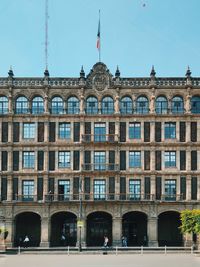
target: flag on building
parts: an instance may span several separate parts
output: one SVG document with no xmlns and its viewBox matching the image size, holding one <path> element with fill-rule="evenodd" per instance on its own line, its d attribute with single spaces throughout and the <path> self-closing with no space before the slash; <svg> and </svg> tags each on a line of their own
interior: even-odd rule
<svg viewBox="0 0 200 267">
<path fill-rule="evenodd" d="M 99 51 L 100 49 L 100 17 L 99 19 L 98 27 L 97 38 L 97 42 L 96 46 Z"/>
</svg>

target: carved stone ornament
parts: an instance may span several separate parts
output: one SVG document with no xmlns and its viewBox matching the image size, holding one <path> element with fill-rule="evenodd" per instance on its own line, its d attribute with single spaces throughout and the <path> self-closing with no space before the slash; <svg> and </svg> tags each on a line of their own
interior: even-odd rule
<svg viewBox="0 0 200 267">
<path fill-rule="evenodd" d="M 111 80 L 112 80 L 112 76 L 104 63 L 103 63 L 100 62 L 95 64 L 90 72 L 87 77 L 87 86 L 95 90 L 102 91 L 109 88 Z"/>
</svg>

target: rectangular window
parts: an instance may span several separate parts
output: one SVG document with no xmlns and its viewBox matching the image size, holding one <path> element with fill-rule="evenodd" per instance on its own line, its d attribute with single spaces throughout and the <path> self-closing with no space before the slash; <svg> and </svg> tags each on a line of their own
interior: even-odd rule
<svg viewBox="0 0 200 267">
<path fill-rule="evenodd" d="M 13 187 L 12 198 L 13 200 L 17 200 L 18 196 L 18 177 L 13 177 L 12 182 L 12 189 Z"/>
<path fill-rule="evenodd" d="M 34 199 L 34 181 L 32 180 L 23 180 L 22 183 L 22 192 L 23 196 L 22 200 L 25 201 L 33 201 Z"/>
<path fill-rule="evenodd" d="M 144 142 L 150 142 L 150 122 L 144 122 Z"/>
<path fill-rule="evenodd" d="M 94 154 L 94 170 L 106 170 L 106 152 L 104 151 L 95 151 Z"/>
<path fill-rule="evenodd" d="M 120 170 L 126 170 L 126 151 L 120 151 Z"/>
<path fill-rule="evenodd" d="M 126 200 L 126 177 L 120 177 L 120 200 Z"/>
<path fill-rule="evenodd" d="M 180 142 L 185 142 L 186 136 L 186 126 L 185 122 L 180 122 Z"/>
<path fill-rule="evenodd" d="M 33 152 L 25 151 L 27 152 L 23 152 L 23 168 L 34 169 L 35 165 L 35 153 Z"/>
<path fill-rule="evenodd" d="M 91 122 L 85 122 L 85 140 L 86 142 L 90 142 L 91 140 Z"/>
<path fill-rule="evenodd" d="M 150 154 L 151 156 L 150 152 L 151 151 L 144 151 L 144 170 L 150 170 Z"/>
<path fill-rule="evenodd" d="M 70 180 L 59 180 L 58 183 L 58 200 L 61 201 L 69 200 L 70 198 Z"/>
<path fill-rule="evenodd" d="M 109 140 L 107 141 L 111 142 L 114 142 L 115 140 L 115 122 L 109 122 Z"/>
<path fill-rule="evenodd" d="M 170 201 L 175 201 L 176 199 L 176 180 L 165 180 L 165 200 Z"/>
<path fill-rule="evenodd" d="M 191 141 L 193 142 L 197 142 L 197 122 L 191 122 Z"/>
<path fill-rule="evenodd" d="M 162 151 L 155 151 L 155 170 L 161 170 L 162 166 Z"/>
<path fill-rule="evenodd" d="M 115 198 L 115 177 L 109 177 L 109 198 L 110 200 L 114 200 Z"/>
<path fill-rule="evenodd" d="M 19 151 L 13 151 L 13 171 L 18 171 L 19 169 Z"/>
<path fill-rule="evenodd" d="M 155 122 L 155 141 L 157 142 L 161 142 L 161 122 Z"/>
<path fill-rule="evenodd" d="M 186 170 L 186 151 L 185 150 L 181 150 L 180 153 L 180 170 Z"/>
<path fill-rule="evenodd" d="M 55 142 L 55 130 L 56 126 L 55 122 L 49 122 L 49 142 Z"/>
<path fill-rule="evenodd" d="M 115 170 L 115 151 L 110 150 L 109 153 L 109 168 L 107 169 L 111 170 Z"/>
<path fill-rule="evenodd" d="M 98 180 L 100 179 L 94 179 L 94 200 L 105 200 L 106 198 L 106 181 L 104 179 Z"/>
<path fill-rule="evenodd" d="M 35 123 L 23 123 L 23 138 L 26 139 L 34 139 L 35 137 Z"/>
<path fill-rule="evenodd" d="M 120 142 L 126 142 L 126 122 L 120 122 Z"/>
<path fill-rule="evenodd" d="M 44 122 L 38 122 L 38 142 L 43 142 L 44 140 Z"/>
<path fill-rule="evenodd" d="M 85 166 L 85 170 L 91 170 L 91 151 L 85 151 L 84 154 L 84 160 Z"/>
<path fill-rule="evenodd" d="M 192 177 L 191 180 L 191 200 L 197 200 L 197 177 Z"/>
<path fill-rule="evenodd" d="M 80 151 L 74 151 L 73 154 L 73 170 L 79 170 L 80 160 Z"/>
<path fill-rule="evenodd" d="M 70 168 L 71 166 L 71 155 L 70 151 L 60 151 L 58 154 L 58 168 Z"/>
<path fill-rule="evenodd" d="M 161 177 L 156 177 L 156 200 L 160 200 L 161 199 L 162 189 L 162 182 Z"/>
<path fill-rule="evenodd" d="M 40 200 L 38 201 L 43 200 L 43 177 L 38 177 L 37 182 L 37 199 Z"/>
<path fill-rule="evenodd" d="M 176 123 L 174 122 L 165 122 L 165 139 L 175 139 L 176 137 Z"/>
<path fill-rule="evenodd" d="M 141 152 L 139 151 L 130 151 L 129 154 L 129 167 L 132 168 L 140 168 L 141 166 Z"/>
<path fill-rule="evenodd" d="M 38 162 L 37 166 L 39 171 L 42 171 L 44 167 L 44 151 L 38 151 L 38 159 L 37 159 L 38 161 L 37 164 Z"/>
<path fill-rule="evenodd" d="M 82 178 L 81 181 L 79 177 L 73 177 L 73 200 L 79 200 L 79 196 L 82 191 Z"/>
<path fill-rule="evenodd" d="M 135 122 L 133 123 L 129 123 L 129 139 L 141 139 L 141 123 Z"/>
<path fill-rule="evenodd" d="M 84 185 L 85 199 L 88 200 L 90 199 L 90 177 L 84 177 Z"/>
<path fill-rule="evenodd" d="M 8 122 L 2 122 L 2 142 L 8 142 Z"/>
<path fill-rule="evenodd" d="M 133 179 L 129 180 L 129 199 L 132 200 L 140 200 L 141 196 L 141 180 L 131 180 Z"/>
<path fill-rule="evenodd" d="M 49 151 L 49 171 L 51 171 L 55 170 L 55 151 Z"/>
<path fill-rule="evenodd" d="M 13 122 L 13 142 L 19 142 L 20 128 L 20 123 L 18 122 Z"/>
<path fill-rule="evenodd" d="M 197 170 L 197 151 L 191 151 L 191 170 L 193 171 Z"/>
<path fill-rule="evenodd" d="M 176 152 L 174 151 L 165 151 L 165 168 L 176 167 Z"/>
<path fill-rule="evenodd" d="M 1 180 L 1 199 L 2 201 L 7 200 L 7 190 L 8 192 L 7 188 L 8 190 L 7 186 L 8 188 L 7 183 L 7 177 L 2 177 Z"/>
<path fill-rule="evenodd" d="M 59 138 L 62 139 L 71 139 L 71 124 L 69 123 L 59 123 Z"/>
<path fill-rule="evenodd" d="M 80 122 L 74 122 L 74 131 L 73 129 L 74 142 L 80 142 Z"/>
<path fill-rule="evenodd" d="M 145 190 L 145 199 L 150 199 L 151 195 L 151 178 L 149 177 L 145 177 L 144 192 Z"/>
<path fill-rule="evenodd" d="M 105 142 L 106 140 L 106 124 L 104 123 L 95 123 L 94 128 L 94 141 L 97 142 Z"/>
<path fill-rule="evenodd" d="M 1 167 L 2 171 L 7 171 L 8 163 L 8 152 L 6 151 L 2 151 L 1 156 L 2 156 L 1 161 Z"/>
<path fill-rule="evenodd" d="M 187 199 L 186 198 L 186 177 L 180 177 L 180 194 L 181 194 L 180 198 L 183 200 Z"/>
</svg>

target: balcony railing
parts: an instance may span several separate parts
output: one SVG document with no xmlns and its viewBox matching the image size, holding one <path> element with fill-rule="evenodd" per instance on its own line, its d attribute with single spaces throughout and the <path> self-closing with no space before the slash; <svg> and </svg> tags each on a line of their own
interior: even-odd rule
<svg viewBox="0 0 200 267">
<path fill-rule="evenodd" d="M 180 201 L 185 200 L 183 198 L 183 194 L 169 194 L 171 195 L 167 194 L 163 194 L 162 196 L 161 194 L 161 201 Z"/>
<path fill-rule="evenodd" d="M 106 171 L 119 171 L 119 165 L 117 164 L 111 164 L 113 163 L 107 164 L 99 163 L 91 164 L 87 163 L 89 164 L 83 164 L 82 166 L 82 170 L 85 171 L 97 171 L 101 172 Z"/>
<path fill-rule="evenodd" d="M 118 142 L 118 135 L 114 134 L 103 134 L 105 135 L 101 134 L 98 135 L 94 134 L 96 135 L 89 134 L 85 134 L 81 136 L 83 137 L 82 138 L 83 142 L 97 142 L 95 143 L 102 142 L 110 142 L 108 143 Z"/>
</svg>

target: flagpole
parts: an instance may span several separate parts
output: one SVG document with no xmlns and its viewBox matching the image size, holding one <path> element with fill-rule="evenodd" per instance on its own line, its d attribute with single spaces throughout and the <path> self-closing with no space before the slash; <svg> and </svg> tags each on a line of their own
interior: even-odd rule
<svg viewBox="0 0 200 267">
<path fill-rule="evenodd" d="M 99 62 L 101 62 L 101 33 L 100 35 L 100 40 L 99 53 Z M 99 11 L 99 31 L 101 31 L 100 17 L 100 8 Z"/>
</svg>

